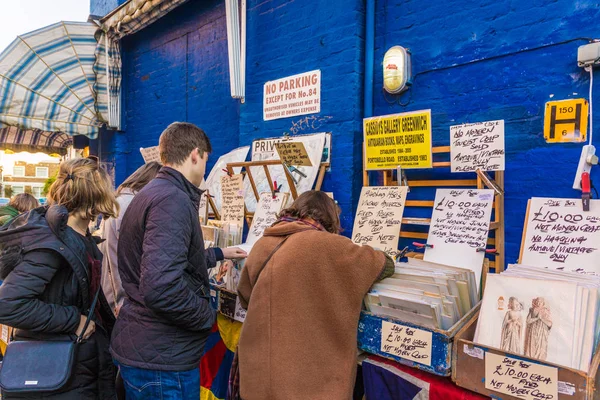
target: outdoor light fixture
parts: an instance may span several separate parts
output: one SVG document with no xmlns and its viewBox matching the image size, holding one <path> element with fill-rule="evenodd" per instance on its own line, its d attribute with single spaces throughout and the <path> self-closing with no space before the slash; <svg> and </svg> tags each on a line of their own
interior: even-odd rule
<svg viewBox="0 0 600 400">
<path fill-rule="evenodd" d="M 392 46 L 385 54 L 383 61 L 383 84 L 386 91 L 391 94 L 398 94 L 407 89 L 412 83 L 411 60 L 411 55 L 410 51 L 400 46 Z"/>
</svg>

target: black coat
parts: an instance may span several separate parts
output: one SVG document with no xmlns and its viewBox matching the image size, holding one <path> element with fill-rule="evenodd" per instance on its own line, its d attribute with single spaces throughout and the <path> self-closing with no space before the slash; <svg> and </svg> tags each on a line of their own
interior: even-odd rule
<svg viewBox="0 0 600 400">
<path fill-rule="evenodd" d="M 15 328 L 14 340 L 73 340 L 82 314 L 87 315 L 90 305 L 90 275 L 85 239 L 67 226 L 68 212 L 63 206 L 41 207 L 18 217 L 0 229 L 0 279 L 5 279 L 0 288 L 0 323 Z M 96 332 L 79 346 L 77 359 L 71 379 L 64 388 L 52 395 L 36 396 L 30 398 L 87 399 L 115 399 L 114 382 L 116 372 L 108 350 L 108 340 L 114 321 L 114 317 L 102 292 L 97 306 L 101 314 L 103 326 L 97 325 Z M 94 258 L 102 257 L 98 250 L 94 248 Z M 4 395 L 6 399 L 23 397 Z"/>
<path fill-rule="evenodd" d="M 118 362 L 128 366 L 153 370 L 182 371 L 198 367 L 204 346 L 216 317 L 209 300 L 209 285 L 206 256 L 198 214 L 201 191 L 192 184 L 180 173 L 170 168 L 164 167 L 155 179 L 143 188 L 134 198 L 123 216 L 118 243 L 118 266 L 126 297 L 113 332 L 110 351 Z"/>
</svg>

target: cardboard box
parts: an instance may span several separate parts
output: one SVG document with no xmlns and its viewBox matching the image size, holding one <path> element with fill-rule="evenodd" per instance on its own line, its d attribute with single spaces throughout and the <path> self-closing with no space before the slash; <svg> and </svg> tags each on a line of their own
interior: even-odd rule
<svg viewBox="0 0 600 400">
<path fill-rule="evenodd" d="M 358 343 L 361 350 L 393 360 L 412 367 L 417 368 L 441 376 L 450 376 L 452 367 L 452 348 L 455 336 L 462 327 L 479 311 L 480 303 L 448 330 L 433 329 L 420 326 L 392 318 L 379 316 L 363 311 L 359 320 L 358 337 Z"/>
<path fill-rule="evenodd" d="M 529 359 L 523 356 L 510 353 L 494 348 L 477 344 L 472 341 L 475 333 L 479 314 L 477 313 L 456 334 L 453 355 L 452 380 L 459 386 L 481 394 L 504 400 L 541 399 L 576 400 L 585 400 L 600 399 L 600 395 L 595 389 L 600 386 L 598 371 L 598 366 L 600 362 L 600 346 L 595 350 L 590 367 L 588 372 L 581 371 L 537 360 Z M 509 391 L 520 396 L 514 396 L 507 393 L 507 387 L 503 386 L 496 390 L 490 390 L 489 385 L 493 383 L 498 374 L 490 373 L 493 367 L 486 372 L 486 362 L 492 363 L 502 358 L 508 363 L 517 361 L 522 364 L 529 372 L 541 370 L 545 373 L 550 372 L 556 376 L 556 387 L 552 392 L 544 387 L 544 391 L 530 382 L 522 382 L 511 377 L 513 380 Z M 515 393 L 514 391 L 517 386 L 521 392 Z M 506 373 L 501 379 L 508 380 Z M 488 388 L 485 382 L 489 377 Z"/>
</svg>

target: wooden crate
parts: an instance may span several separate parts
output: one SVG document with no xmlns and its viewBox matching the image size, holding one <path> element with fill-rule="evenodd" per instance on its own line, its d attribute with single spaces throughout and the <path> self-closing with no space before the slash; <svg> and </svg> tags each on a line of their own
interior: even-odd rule
<svg viewBox="0 0 600 400">
<path fill-rule="evenodd" d="M 600 361 L 600 346 L 596 348 L 588 372 L 581 371 L 537 360 L 529 359 L 523 356 L 510 353 L 494 348 L 477 344 L 472 341 L 475 333 L 479 313 L 477 313 L 462 327 L 456 335 L 452 358 L 452 379 L 457 385 L 475 392 L 498 399 L 507 400 L 518 400 L 526 397 L 517 397 L 487 389 L 485 385 L 485 357 L 489 353 L 504 357 L 508 357 L 558 369 L 558 400 L 585 400 L 600 399 L 600 395 L 595 388 L 600 387 L 598 368 Z"/>
<path fill-rule="evenodd" d="M 387 358 L 415 368 L 420 369 L 441 376 L 450 376 L 452 367 L 451 357 L 452 353 L 452 348 L 455 336 L 462 326 L 470 320 L 472 316 L 478 312 L 480 305 L 479 303 L 468 313 L 452 327 L 448 330 L 434 329 L 424 327 L 411 323 L 388 317 L 384 317 L 372 314 L 366 311 L 362 312 L 359 322 L 358 335 L 358 343 L 361 350 Z M 424 331 L 431 332 L 432 341 L 431 344 L 431 365 L 421 363 L 404 358 L 382 351 L 382 321 L 387 321 L 396 324 Z"/>
</svg>

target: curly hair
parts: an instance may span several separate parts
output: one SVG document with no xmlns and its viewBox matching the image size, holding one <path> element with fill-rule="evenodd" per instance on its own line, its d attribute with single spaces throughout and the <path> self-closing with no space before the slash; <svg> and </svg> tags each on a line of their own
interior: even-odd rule
<svg viewBox="0 0 600 400">
<path fill-rule="evenodd" d="M 312 190 L 303 193 L 295 200 L 291 206 L 285 209 L 279 214 L 279 218 L 288 217 L 302 219 L 311 219 L 321 224 L 328 232 L 336 234 L 341 233 L 341 225 L 339 217 L 341 210 L 334 200 L 329 197 L 325 192 Z"/>
</svg>

